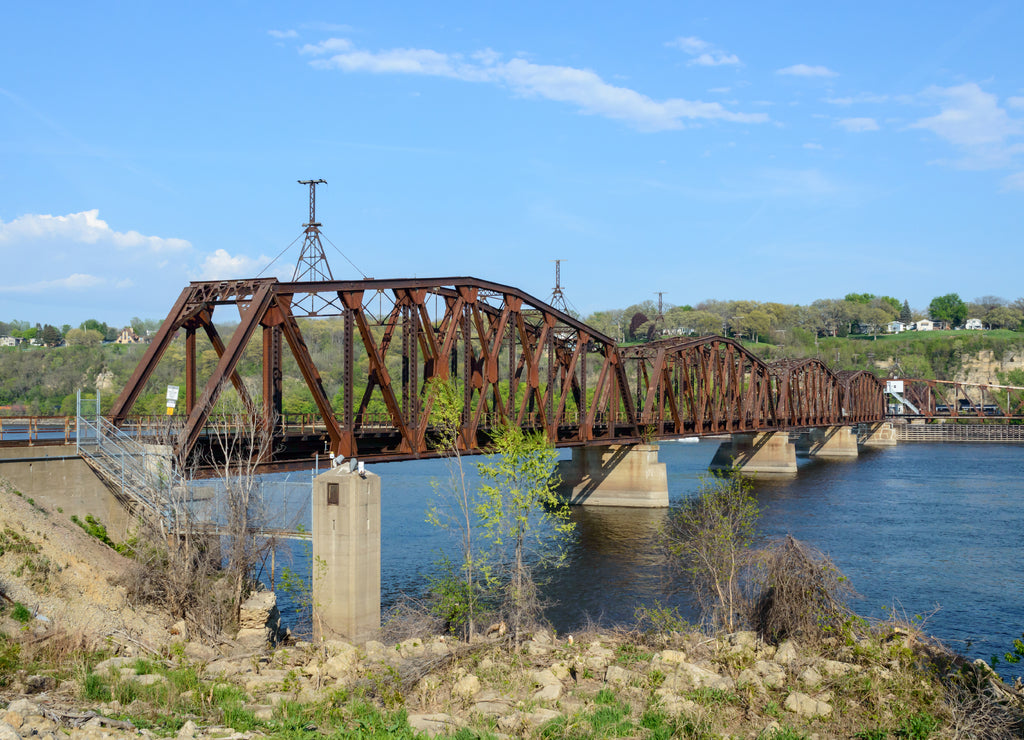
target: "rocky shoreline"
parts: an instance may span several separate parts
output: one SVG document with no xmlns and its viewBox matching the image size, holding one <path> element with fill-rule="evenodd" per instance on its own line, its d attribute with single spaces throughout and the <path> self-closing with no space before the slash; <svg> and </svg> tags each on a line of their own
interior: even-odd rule
<svg viewBox="0 0 1024 740">
<path fill-rule="evenodd" d="M 953 656 L 901 629 L 888 629 L 811 649 L 793 640 L 770 646 L 749 631 L 714 637 L 698 632 L 652 637 L 629 633 L 600 633 L 560 639 L 542 630 L 517 647 L 505 639 L 479 640 L 468 645 L 443 637 L 407 640 L 392 646 L 373 641 L 359 647 L 342 641 L 300 642 L 261 652 L 222 656 L 200 643 L 179 643 L 164 660 L 125 656 L 110 657 L 59 683 L 22 675 L 8 688 L 17 693 L 0 719 L 0 740 L 68 737 L 89 739 L 167 736 L 219 739 L 277 735 L 295 715 L 308 719 L 308 736 L 346 732 L 345 708 L 364 703 L 394 717 L 396 732 L 443 737 L 470 730 L 468 737 L 587 737 L 567 730 L 592 727 L 598 714 L 617 714 L 620 732 L 592 736 L 658 737 L 644 723 L 696 737 L 851 737 L 860 732 L 896 732 L 909 722 L 932 723 L 935 729 L 954 726 L 965 708 L 952 705 L 942 680 L 958 665 Z M 1003 712 L 1006 723 L 1012 722 L 1014 691 L 989 675 L 983 688 L 989 714 Z M 84 694 L 97 695 L 98 686 L 123 700 L 82 701 Z M 336 724 L 327 729 L 321 717 L 341 711 Z"/>
</svg>

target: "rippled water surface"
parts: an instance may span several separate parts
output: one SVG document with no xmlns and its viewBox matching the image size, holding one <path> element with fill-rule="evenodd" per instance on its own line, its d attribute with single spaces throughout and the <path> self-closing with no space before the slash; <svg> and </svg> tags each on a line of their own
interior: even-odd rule
<svg viewBox="0 0 1024 740">
<path fill-rule="evenodd" d="M 908 616 L 926 616 L 925 630 L 975 658 L 1004 652 L 1024 630 L 1024 580 L 1021 561 L 1024 530 L 1024 445 L 914 444 L 863 452 L 856 461 L 832 462 L 798 458 L 799 474 L 789 481 L 756 483 L 754 490 L 761 507 L 760 533 L 765 539 L 790 534 L 828 553 L 862 596 L 852 605 L 862 616 L 883 617 L 888 607 Z M 632 622 L 636 606 L 657 601 L 679 607 L 684 616 L 695 617 L 688 596 L 663 578 L 655 538 L 667 511 L 608 508 L 576 508 L 572 514 L 576 523 L 566 567 L 553 573 L 544 589 L 550 619 L 560 631 L 572 631 L 590 619 L 603 623 Z M 450 546 L 444 534 L 425 523 L 425 511 L 433 496 L 431 480 L 447 480 L 446 462 L 433 460 L 372 466 L 382 481 L 382 600 L 385 610 L 403 593 L 419 594 L 440 550 Z M 671 500 L 694 494 L 719 443 L 708 439 L 697 444 L 664 443 L 659 458 L 667 464 Z M 308 574 L 308 548 L 293 546 L 295 569 Z M 468 470 L 474 470 L 473 458 L 464 461 Z"/>
</svg>

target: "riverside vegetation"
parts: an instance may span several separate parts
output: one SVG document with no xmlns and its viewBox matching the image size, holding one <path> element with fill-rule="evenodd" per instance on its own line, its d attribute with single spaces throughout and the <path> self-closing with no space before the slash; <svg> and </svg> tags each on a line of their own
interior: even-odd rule
<svg viewBox="0 0 1024 740">
<path fill-rule="evenodd" d="M 826 559 L 788 538 L 765 551 L 753 551 L 744 533 L 757 514 L 740 479 L 710 479 L 698 500 L 673 511 L 665 548 L 684 577 L 703 584 L 706 623 L 686 626 L 674 612 L 655 605 L 639 610 L 633 626 L 557 636 L 537 623 L 505 635 L 499 624 L 467 641 L 435 632 L 438 623 L 393 614 L 379 640 L 362 645 L 290 639 L 276 645 L 242 645 L 229 633 L 206 634 L 196 624 L 136 601 L 125 579 L 135 565 L 104 542 L 93 521 L 91 532 L 7 489 L 0 490 L 0 580 L 5 604 L 0 621 L 0 694 L 9 705 L 0 718 L 1 737 L 129 737 L 230 738 L 403 737 L 670 738 L 833 738 L 1021 737 L 1021 685 L 1007 686 L 982 662 L 968 663 L 899 619 L 871 625 L 847 610 L 845 580 Z M 702 545 L 687 537 L 710 526 Z"/>
<path fill-rule="evenodd" d="M 982 319 L 991 331 L 950 331 L 883 333 L 885 322 L 896 318 L 907 321 L 925 316 L 891 297 L 852 293 L 841 299 L 823 299 L 806 306 L 769 302 L 708 300 L 692 306 L 658 306 L 648 300 L 625 308 L 594 312 L 582 321 L 626 345 L 671 336 L 722 334 L 738 339 L 764 359 L 819 357 L 836 370 L 871 370 L 882 374 L 944 380 L 966 380 L 969 373 L 973 382 L 1024 386 L 1024 298 L 1011 302 L 989 295 L 966 304 L 954 294 L 935 298 L 929 312 L 932 317 L 960 323 L 966 315 Z M 104 410 L 108 410 L 141 358 L 146 345 L 99 344 L 100 331 L 117 332 L 90 318 L 79 330 L 95 333 L 97 342 L 37 347 L 0 347 L 0 409 L 39 415 L 74 414 L 76 389 L 101 391 Z M 341 411 L 343 320 L 335 318 L 305 318 L 298 321 L 309 350 L 336 411 Z M 163 414 L 167 384 L 184 386 L 184 338 L 176 338 L 132 410 L 140 414 Z M 290 353 L 285 351 L 283 373 L 283 413 L 290 414 L 315 413 L 315 404 Z M 261 343 L 249 342 L 237 370 L 251 390 L 261 388 Z M 209 378 L 219 356 L 205 336 L 198 336 L 198 377 Z M 355 352 L 355 398 L 362 398 L 369 360 L 363 352 Z M 400 377 L 401 359 L 391 352 L 385 359 L 392 377 Z M 142 336 L 157 322 L 132 319 Z M 975 362 L 982 356 L 995 361 L 973 373 Z M 373 397 L 369 412 L 384 412 L 383 403 Z M 229 336 L 234 327 L 230 323 L 217 325 L 222 336 Z M 33 331 L 27 323 L 21 322 L 22 334 Z M 0 336 L 6 331 L 0 321 Z"/>
</svg>

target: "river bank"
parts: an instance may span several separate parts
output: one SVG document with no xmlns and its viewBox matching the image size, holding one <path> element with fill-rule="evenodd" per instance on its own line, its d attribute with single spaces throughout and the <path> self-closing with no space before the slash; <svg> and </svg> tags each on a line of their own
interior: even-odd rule
<svg viewBox="0 0 1024 740">
<path fill-rule="evenodd" d="M 799 638 L 769 645 L 750 632 L 719 635 L 652 622 L 641 629 L 598 629 L 559 634 L 537 628 L 519 645 L 496 633 L 468 644 L 447 637 L 419 635 L 394 644 L 296 641 L 273 648 L 237 635 L 200 635 L 176 616 L 134 605 L 118 579 L 132 563 L 56 512 L 0 485 L 0 584 L 6 598 L 0 620 L 0 738 L 126 737 L 220 738 L 414 737 L 418 733 L 462 737 L 774 737 L 778 738 L 885 737 L 967 737 L 981 717 L 990 726 L 1007 728 L 1019 719 L 1020 686 L 1009 687 L 907 625 L 852 620 L 844 633 L 813 644 Z"/>
<path fill-rule="evenodd" d="M 128 738 L 175 735 L 179 738 L 320 737 L 501 737 L 592 738 L 610 737 L 669 738 L 1010 737 L 1020 719 L 1020 688 L 1005 687 L 995 676 L 978 673 L 945 649 L 897 626 L 889 625 L 813 647 L 792 639 L 770 646 L 748 631 L 715 637 L 699 632 L 662 634 L 592 633 L 560 638 L 540 629 L 519 646 L 504 639 L 481 639 L 469 645 L 441 637 L 414 638 L 394 645 L 300 642 L 270 651 L 194 658 L 196 647 L 179 643 L 164 655 L 100 658 L 101 654 L 76 656 L 78 668 L 33 675 L 19 672 L 2 693 L 8 709 L 0 718 L 0 737 Z"/>
</svg>

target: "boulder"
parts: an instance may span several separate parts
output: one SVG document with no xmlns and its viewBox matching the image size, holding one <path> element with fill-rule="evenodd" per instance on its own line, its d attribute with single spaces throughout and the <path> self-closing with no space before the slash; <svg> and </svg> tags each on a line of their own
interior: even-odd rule
<svg viewBox="0 0 1024 740">
<path fill-rule="evenodd" d="M 774 661 L 782 665 L 787 665 L 798 659 L 798 651 L 796 643 L 791 640 L 787 640 L 779 645 L 774 657 Z"/>
<path fill-rule="evenodd" d="M 432 736 L 440 734 L 453 734 L 459 729 L 460 724 L 456 718 L 449 714 L 443 713 L 430 713 L 426 714 L 410 714 L 407 718 L 410 727 L 417 732 L 421 732 Z"/>
<path fill-rule="evenodd" d="M 626 686 L 636 679 L 636 674 L 619 666 L 612 665 L 607 668 L 605 679 L 607 683 L 619 686 Z"/>
<path fill-rule="evenodd" d="M 832 711 L 831 705 L 805 694 L 798 692 L 793 692 L 787 696 L 784 702 L 784 708 L 789 711 L 806 718 L 822 717 L 826 717 L 830 715 Z"/>
<path fill-rule="evenodd" d="M 481 691 L 481 684 L 479 678 L 475 675 L 469 674 L 459 679 L 454 685 L 452 689 L 452 696 L 459 698 L 469 700 L 476 696 Z"/>
<path fill-rule="evenodd" d="M 674 672 L 667 675 L 664 686 L 677 691 L 683 691 L 704 687 L 720 689 L 724 691 L 732 691 L 735 687 L 735 682 L 729 677 L 694 664 L 683 663 L 675 667 Z"/>
<path fill-rule="evenodd" d="M 239 616 L 239 631 L 235 639 L 246 646 L 257 647 L 267 643 L 273 643 L 277 640 L 280 628 L 280 615 L 276 603 L 276 594 L 271 591 L 256 591 L 241 605 Z"/>
<path fill-rule="evenodd" d="M 799 674 L 798 679 L 799 680 L 806 685 L 811 688 L 817 687 L 821 682 L 823 677 L 819 671 L 814 666 L 809 666 L 804 671 Z"/>
</svg>

